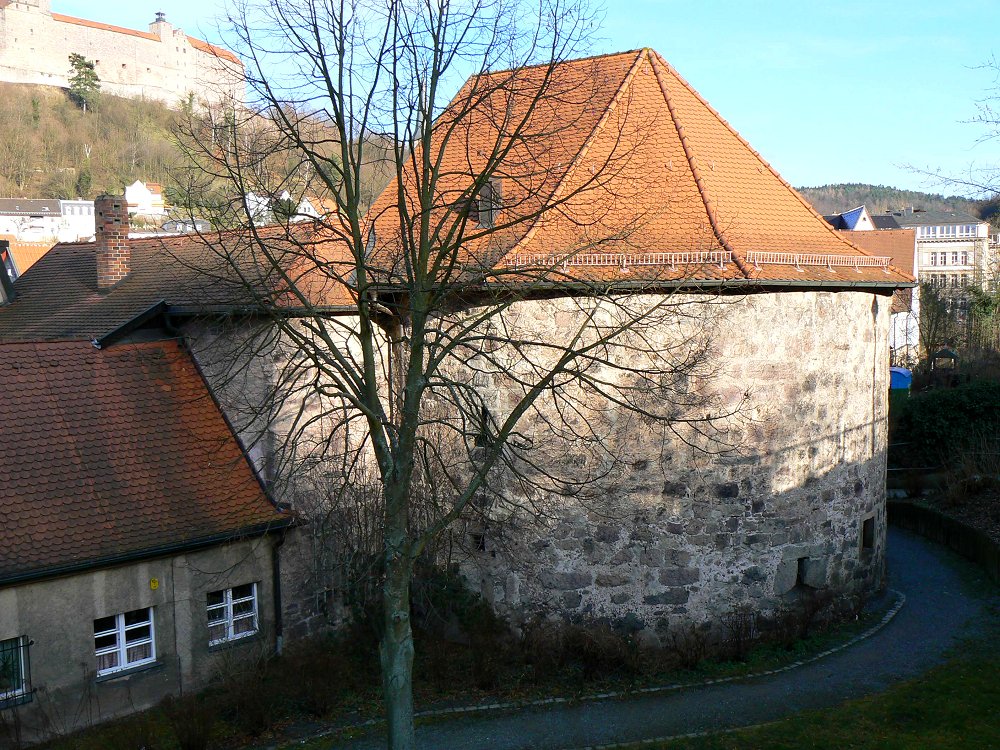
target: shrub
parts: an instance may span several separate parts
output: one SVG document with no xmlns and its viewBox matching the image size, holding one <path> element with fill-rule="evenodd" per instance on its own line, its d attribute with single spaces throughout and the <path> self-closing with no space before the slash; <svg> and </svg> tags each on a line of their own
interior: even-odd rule
<svg viewBox="0 0 1000 750">
<path fill-rule="evenodd" d="M 168 724 L 172 730 L 179 750 L 207 750 L 212 740 L 216 724 L 216 705 L 204 695 L 187 695 L 180 698 L 169 697 L 160 705 Z"/>
<path fill-rule="evenodd" d="M 908 455 L 900 458 L 910 465 L 930 467 L 949 463 L 952 458 L 981 444 L 984 436 L 992 436 L 1000 419 L 1000 381 L 978 381 L 950 389 L 939 389 L 916 395 L 905 404 L 900 413 L 898 435 L 900 440 L 909 443 Z"/>
</svg>

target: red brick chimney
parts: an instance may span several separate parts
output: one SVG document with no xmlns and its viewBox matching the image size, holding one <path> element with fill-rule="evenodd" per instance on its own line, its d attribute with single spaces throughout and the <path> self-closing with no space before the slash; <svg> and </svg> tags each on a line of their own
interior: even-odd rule
<svg viewBox="0 0 1000 750">
<path fill-rule="evenodd" d="M 129 223 L 127 202 L 124 195 L 100 195 L 95 200 L 95 227 L 97 282 L 99 290 L 108 290 L 126 277 L 130 271 Z"/>
</svg>

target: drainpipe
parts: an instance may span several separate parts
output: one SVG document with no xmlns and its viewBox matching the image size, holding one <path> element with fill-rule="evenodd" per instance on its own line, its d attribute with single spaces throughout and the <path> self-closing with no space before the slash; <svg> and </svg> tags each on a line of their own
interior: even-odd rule
<svg viewBox="0 0 1000 750">
<path fill-rule="evenodd" d="M 283 628 L 281 582 L 280 549 L 285 541 L 285 531 L 283 528 L 272 547 L 272 578 L 275 636 L 275 655 L 281 656 L 283 649 Z"/>
</svg>

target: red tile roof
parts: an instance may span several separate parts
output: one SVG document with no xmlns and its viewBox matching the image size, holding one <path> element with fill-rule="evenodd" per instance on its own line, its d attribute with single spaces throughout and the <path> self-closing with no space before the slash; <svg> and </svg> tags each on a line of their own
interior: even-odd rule
<svg viewBox="0 0 1000 750">
<path fill-rule="evenodd" d="M 58 572 L 236 536 L 286 524 L 289 516 L 278 512 L 265 495 L 189 355 L 173 340 L 96 349 L 86 342 L 25 343 L 0 345 L 0 519 L 0 583 Z"/>
<path fill-rule="evenodd" d="M 159 37 L 151 32 L 137 30 L 89 20 L 57 13 L 51 13 L 53 20 L 60 22 L 128 35 L 139 37 L 155 41 L 159 41 Z"/>
<path fill-rule="evenodd" d="M 7 240 L 19 274 L 23 274 L 52 248 L 54 242 L 36 242 L 19 240 L 14 235 L 0 234 L 0 240 Z"/>
<path fill-rule="evenodd" d="M 838 230 L 852 242 L 873 255 L 886 256 L 891 257 L 893 266 L 911 275 L 914 273 L 916 229 L 888 229 L 884 230 L 858 231 Z M 892 309 L 893 313 L 908 312 L 912 307 L 912 289 L 899 289 L 894 292 Z"/>
<path fill-rule="evenodd" d="M 288 242 L 283 227 L 259 229 L 256 235 L 273 256 L 263 261 L 260 247 L 246 232 L 235 231 L 221 234 L 131 238 L 131 274 L 107 292 L 98 291 L 96 281 L 95 243 L 67 243 L 56 245 L 15 283 L 16 302 L 0 308 L 0 340 L 92 339 L 101 337 L 163 300 L 173 313 L 195 313 L 218 309 L 245 309 L 263 302 L 268 306 L 279 305 L 290 311 L 303 306 L 302 301 L 282 291 L 288 286 L 270 261 L 276 259 L 312 305 L 333 309 L 353 306 L 353 294 L 344 282 L 353 267 L 347 245 L 334 239 L 319 237 L 307 221 L 290 228 L 296 242 Z"/>
<path fill-rule="evenodd" d="M 56 13 L 51 13 L 52 17 L 55 21 L 133 36 L 159 42 L 161 37 L 151 32 L 137 30 Z M 241 60 L 230 51 L 191 36 L 186 36 L 187 40 L 191 46 L 200 51 L 235 63 L 242 66 Z"/>
<path fill-rule="evenodd" d="M 501 222 L 514 220 L 514 226 L 468 242 L 457 262 L 467 268 L 486 265 L 515 272 L 520 281 L 532 267 L 548 269 L 553 257 L 572 259 L 559 273 L 581 279 L 611 282 L 724 280 L 814 286 L 891 286 L 911 283 L 911 277 L 839 236 L 659 55 L 649 49 L 479 76 L 469 80 L 436 123 L 435 146 L 450 136 L 441 158 L 441 186 L 437 214 L 443 217 L 482 170 L 498 143 L 512 145 L 496 172 L 502 186 Z M 397 188 L 392 183 L 374 204 L 372 215 L 385 257 L 392 258 Z M 724 252 L 728 263 L 689 263 L 690 254 Z M 524 123 L 518 139 L 508 134 Z M 404 191 L 415 206 L 412 189 Z"/>
</svg>

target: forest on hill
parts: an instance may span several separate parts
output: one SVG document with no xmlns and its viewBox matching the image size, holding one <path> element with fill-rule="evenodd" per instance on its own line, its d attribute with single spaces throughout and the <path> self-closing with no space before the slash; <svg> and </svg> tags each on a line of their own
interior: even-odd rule
<svg viewBox="0 0 1000 750">
<path fill-rule="evenodd" d="M 85 112 L 71 100 L 65 90 L 53 87 L 10 84 L 0 84 L 0 115 L 5 126 L 0 130 L 0 197 L 49 198 L 92 198 L 103 192 L 120 192 L 124 186 L 138 179 L 166 184 L 172 171 L 178 167 L 182 158 L 171 135 L 176 123 L 177 114 L 158 102 L 103 95 L 95 107 Z"/>
<path fill-rule="evenodd" d="M 871 214 L 883 213 L 888 210 L 897 210 L 909 206 L 929 210 L 958 211 L 982 218 L 990 218 L 996 211 L 990 207 L 995 203 L 995 199 L 990 201 L 976 200 L 960 196 L 951 196 L 900 189 L 888 186 L 857 183 L 823 185 L 818 187 L 800 187 L 796 190 L 810 202 L 819 213 L 826 215 L 845 212 L 862 205 L 866 206 Z"/>
</svg>

